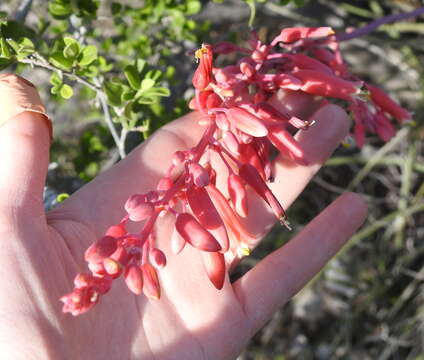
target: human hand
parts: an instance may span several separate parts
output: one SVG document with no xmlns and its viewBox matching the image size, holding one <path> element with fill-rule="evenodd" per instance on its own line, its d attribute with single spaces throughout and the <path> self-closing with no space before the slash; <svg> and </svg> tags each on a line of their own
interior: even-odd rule
<svg viewBox="0 0 424 360">
<path fill-rule="evenodd" d="M 83 251 L 105 232 L 108 226 L 120 220 L 124 214 L 123 204 L 130 194 L 145 192 L 154 187 L 166 169 L 174 152 L 194 145 L 202 130 L 196 121 L 198 114 L 192 113 L 167 125 L 136 149 L 125 159 L 84 187 L 51 212 L 44 214 L 42 195 L 49 158 L 49 133 L 42 114 L 23 112 L 5 123 L 0 129 L 0 231 L 3 242 L 0 252 L 1 275 L 0 290 L 0 353 L 7 359 L 234 359 L 251 337 L 269 318 L 273 312 L 304 286 L 343 245 L 361 224 L 366 216 L 366 206 L 356 194 L 343 194 L 285 246 L 262 260 L 256 267 L 231 285 L 227 275 L 223 290 L 217 291 L 204 274 L 198 252 L 187 245 L 180 255 L 171 255 L 169 241 L 173 227 L 173 217 L 167 216 L 160 219 L 157 236 L 160 246 L 168 256 L 168 265 L 160 272 L 161 300 L 153 301 L 130 293 L 123 282 L 116 281 L 112 289 L 92 311 L 76 318 L 62 313 L 59 298 L 71 289 L 73 276 L 85 267 Z M 349 122 L 345 112 L 333 105 L 326 105 L 313 114 L 316 125 L 296 135 L 311 162 L 308 166 L 297 165 L 279 155 L 275 163 L 275 182 L 269 186 L 287 209 L 349 130 Z M 259 200 L 251 196 L 253 204 L 246 225 L 251 233 L 258 234 L 258 241 L 275 220 Z M 302 112 L 302 117 L 312 114 L 315 108 L 309 96 L 287 95 L 282 99 L 276 99 L 281 106 L 289 106 L 294 113 Z"/>
</svg>

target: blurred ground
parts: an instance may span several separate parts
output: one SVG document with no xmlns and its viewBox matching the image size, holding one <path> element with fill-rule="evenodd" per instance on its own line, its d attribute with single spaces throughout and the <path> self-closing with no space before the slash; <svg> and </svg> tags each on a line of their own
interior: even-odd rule
<svg viewBox="0 0 424 360">
<path fill-rule="evenodd" d="M 424 177 L 423 120 L 424 28 L 424 19 L 420 18 L 398 24 L 386 26 L 367 36 L 343 44 L 344 56 L 358 76 L 381 86 L 415 114 L 414 123 L 403 125 L 397 136 L 385 145 L 375 137 L 361 150 L 354 147 L 340 147 L 332 158 L 288 212 L 295 233 L 347 188 L 360 193 L 368 200 L 370 211 L 368 221 L 343 252 L 336 258 L 299 294 L 287 305 L 275 314 L 272 320 L 254 338 L 238 360 L 337 359 L 424 360 Z M 282 6 L 269 2 L 258 7 L 256 26 L 261 36 L 273 36 L 284 26 L 332 26 L 338 31 L 364 24 L 382 15 L 411 10 L 424 4 L 420 1 L 329 1 L 319 0 L 306 2 L 306 7 Z M 57 121 L 56 133 L 64 141 L 54 147 L 54 156 L 61 169 L 52 171 L 49 184 L 59 191 L 72 192 L 82 184 L 66 156 L 73 153 L 65 147 L 74 144 L 85 128 L 99 119 L 81 120 L 81 114 L 87 110 L 71 102 L 66 105 L 50 109 Z M 206 41 L 231 40 L 242 41 L 246 39 L 248 31 L 246 24 L 249 13 L 247 6 L 238 0 L 227 0 L 222 5 L 205 1 L 201 13 L 194 19 L 211 21 L 211 28 Z M 189 88 L 193 66 L 183 53 L 197 45 L 185 42 L 178 45 L 173 63 L 180 80 L 173 88 L 174 97 L 169 100 L 169 106 Z M 275 228 L 253 255 L 243 261 L 236 276 L 248 270 L 270 252 L 285 243 L 293 235 L 280 228 Z M 43 70 L 31 73 L 46 90 L 48 81 Z M 18 0 L 0 4 L 0 9 L 13 9 Z M 79 113 L 71 110 L 76 107 Z"/>
</svg>

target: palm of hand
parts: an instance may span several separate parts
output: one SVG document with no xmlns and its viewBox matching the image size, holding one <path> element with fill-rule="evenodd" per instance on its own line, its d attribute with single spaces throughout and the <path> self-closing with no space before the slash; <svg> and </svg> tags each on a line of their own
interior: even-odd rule
<svg viewBox="0 0 424 360">
<path fill-rule="evenodd" d="M 328 233 L 314 261 L 305 262 L 314 249 L 305 249 L 303 256 L 301 242 L 306 242 L 312 233 L 320 240 L 316 230 L 322 226 L 322 222 L 331 218 L 330 211 L 339 213 L 348 206 L 341 201 L 327 211 L 328 215 L 314 225 L 290 247 L 285 250 L 287 257 L 281 261 L 281 251 L 272 255 L 238 282 L 231 284 L 227 277 L 223 290 L 217 291 L 210 283 L 203 271 L 198 251 L 188 246 L 177 256 L 168 255 L 168 264 L 160 273 L 162 296 L 159 301 L 149 301 L 143 296 L 135 296 L 127 291 L 123 282 L 116 280 L 112 289 L 92 311 L 76 319 L 61 313 L 58 299 L 72 288 L 71 278 L 85 267 L 82 257 L 84 250 L 102 234 L 108 226 L 119 221 L 123 215 L 122 205 L 129 195 L 152 188 L 168 164 L 170 156 L 175 150 L 194 145 L 201 129 L 193 126 L 193 114 L 166 127 L 123 161 L 75 194 L 61 206 L 49 213 L 46 222 L 39 197 L 16 210 L 16 220 L 0 227 L 0 233 L 7 232 L 10 245 L 0 254 L 7 281 L 3 286 L 2 292 L 9 294 L 8 300 L 2 302 L 1 309 L 7 324 L 13 328 L 16 321 L 26 323 L 24 331 L 20 326 L 11 331 L 12 342 L 24 339 L 39 353 L 41 358 L 47 354 L 53 358 L 94 359 L 158 358 L 163 359 L 233 359 L 249 338 L 266 320 L 274 310 L 296 292 L 337 250 L 362 221 L 365 213 L 364 206 L 358 199 L 345 199 L 345 203 L 350 202 L 350 218 L 340 222 L 339 232 Z M 273 189 L 286 207 L 291 203 L 347 131 L 345 115 L 336 107 L 328 107 L 317 114 L 320 123 L 301 138 L 314 160 L 310 166 L 288 166 L 280 157 L 276 164 L 277 181 Z M 254 205 L 249 218 L 255 220 L 250 230 L 261 234 L 273 221 L 263 207 Z M 160 246 L 167 255 L 171 254 L 169 244 L 173 223 L 170 217 L 160 219 L 158 238 Z M 324 131 L 329 132 L 319 140 L 313 137 Z M 291 178 L 282 176 L 289 170 L 294 174 Z M 294 106 L 304 107 L 303 99 Z M 300 262 L 304 268 L 293 267 Z M 191 129 L 189 134 L 183 133 L 184 129 Z M 286 275 L 277 279 L 279 273 Z"/>
</svg>

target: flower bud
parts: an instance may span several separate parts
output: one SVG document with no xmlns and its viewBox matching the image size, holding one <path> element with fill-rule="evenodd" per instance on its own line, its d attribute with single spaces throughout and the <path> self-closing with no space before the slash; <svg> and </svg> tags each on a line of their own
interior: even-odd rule
<svg viewBox="0 0 424 360">
<path fill-rule="evenodd" d="M 160 291 L 160 286 L 157 274 L 155 270 L 150 264 L 146 263 L 141 266 L 143 277 L 143 292 L 145 296 L 151 299 L 156 300 L 160 299 L 161 294 Z"/>
<path fill-rule="evenodd" d="M 142 291 L 143 287 L 143 276 L 142 271 L 138 265 L 132 264 L 133 265 L 128 265 L 125 269 L 124 276 L 125 282 L 130 291 L 137 295 L 140 295 Z"/>
<path fill-rule="evenodd" d="M 201 187 L 207 186 L 209 183 L 209 175 L 207 171 L 199 164 L 197 163 L 191 162 L 188 167 L 189 173 L 192 175 L 194 183 L 196 186 Z"/>
<path fill-rule="evenodd" d="M 141 221 L 151 216 L 154 210 L 154 206 L 149 202 L 148 203 L 145 195 L 136 195 L 131 196 L 127 201 L 125 205 L 125 209 L 127 212 L 131 221 Z"/>
<path fill-rule="evenodd" d="M 150 262 L 155 268 L 160 269 L 166 266 L 167 260 L 165 255 L 164 252 L 157 248 L 154 248 L 150 250 L 149 255 L 149 260 Z"/>
<path fill-rule="evenodd" d="M 105 258 L 110 256 L 116 251 L 117 247 L 117 239 L 113 237 L 109 236 L 104 236 L 95 242 L 86 250 L 85 255 L 85 260 L 90 263 L 94 263 L 101 262 Z"/>
</svg>

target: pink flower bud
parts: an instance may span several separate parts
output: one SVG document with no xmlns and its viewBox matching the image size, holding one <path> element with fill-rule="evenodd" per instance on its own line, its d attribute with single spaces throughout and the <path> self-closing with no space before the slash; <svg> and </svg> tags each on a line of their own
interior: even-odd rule
<svg viewBox="0 0 424 360">
<path fill-rule="evenodd" d="M 125 278 L 125 282 L 130 291 L 137 295 L 140 295 L 142 291 L 143 287 L 143 277 L 142 271 L 138 265 L 130 265 L 125 268 L 124 277 Z"/>
<path fill-rule="evenodd" d="M 145 195 L 132 195 L 127 201 L 125 205 L 125 209 L 129 216 L 130 220 L 135 221 L 141 221 L 146 219 L 152 215 L 154 210 L 154 206 L 149 202 L 148 203 Z"/>
<path fill-rule="evenodd" d="M 104 236 L 95 242 L 86 250 L 85 255 L 85 260 L 90 263 L 94 263 L 101 262 L 105 258 L 110 256 L 116 251 L 117 247 L 117 239 L 113 237 L 109 236 Z"/>
<path fill-rule="evenodd" d="M 193 178 L 194 184 L 199 187 L 203 187 L 208 185 L 209 181 L 209 175 L 207 171 L 199 164 L 197 163 L 191 162 L 188 167 L 189 172 Z"/>
<path fill-rule="evenodd" d="M 241 177 L 232 173 L 228 178 L 228 191 L 235 210 L 241 217 L 246 217 L 248 213 L 248 200 L 244 182 Z"/>
<path fill-rule="evenodd" d="M 143 292 L 145 296 L 151 299 L 156 300 L 160 299 L 161 294 L 160 291 L 160 286 L 156 270 L 149 264 L 147 263 L 141 266 L 143 277 Z"/>
<path fill-rule="evenodd" d="M 177 166 L 183 163 L 185 159 L 185 155 L 184 152 L 180 151 L 176 151 L 173 156 L 172 159 L 172 164 L 175 166 Z"/>
<path fill-rule="evenodd" d="M 245 110 L 241 108 L 237 107 L 233 107 L 228 110 L 227 116 L 230 121 L 236 128 L 245 133 L 254 137 L 260 137 L 265 136 L 269 133 L 266 127 L 259 118 Z"/>
<path fill-rule="evenodd" d="M 219 290 L 223 288 L 226 273 L 226 269 L 224 256 L 222 253 L 212 252 L 200 252 L 203 265 L 208 277 L 217 290 Z"/>
<path fill-rule="evenodd" d="M 190 243 L 192 246 L 204 251 L 216 252 L 221 250 L 221 247 L 217 241 L 196 219 L 191 215 L 187 213 L 182 213 L 177 216 L 175 224 L 176 229 L 186 242 Z"/>
<path fill-rule="evenodd" d="M 160 269 L 166 266 L 167 260 L 165 254 L 161 250 L 157 248 L 154 248 L 150 250 L 149 254 L 149 258 L 150 262 L 155 268 Z"/>
</svg>

